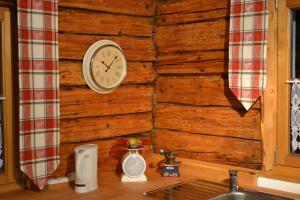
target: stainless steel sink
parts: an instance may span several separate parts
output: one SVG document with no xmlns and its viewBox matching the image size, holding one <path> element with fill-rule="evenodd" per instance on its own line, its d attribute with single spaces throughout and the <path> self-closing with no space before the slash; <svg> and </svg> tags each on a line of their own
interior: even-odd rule
<svg viewBox="0 0 300 200">
<path fill-rule="evenodd" d="M 238 171 L 234 170 L 229 170 L 230 185 L 230 192 L 220 195 L 214 198 L 211 199 L 214 200 L 286 200 L 284 199 L 288 200 L 289 198 L 273 195 L 265 193 L 254 191 L 243 189 L 239 189 L 238 182 Z"/>
<path fill-rule="evenodd" d="M 178 184 L 171 186 L 150 191 L 143 194 L 147 196 L 157 200 L 209 200 L 207 199 L 216 200 L 292 200 L 289 198 L 283 197 L 260 192 L 253 191 L 245 189 L 240 189 L 236 191 L 230 192 L 230 191 L 227 185 L 219 184 L 201 180 L 196 180 L 191 182 L 182 184 Z"/>
<path fill-rule="evenodd" d="M 158 189 L 147 192 L 144 193 L 144 195 L 152 198 L 158 200 L 207 200 L 217 196 L 225 193 L 229 191 L 227 186 L 222 185 L 213 183 L 206 181 L 200 180 L 196 180 L 191 182 L 182 184 L 181 183 L 174 185 L 162 188 L 158 188 Z"/>
<path fill-rule="evenodd" d="M 244 189 L 237 191 L 223 194 L 212 199 L 213 200 L 290 200 L 290 198 L 283 197 L 269 194 L 260 192 L 243 190 Z"/>
</svg>

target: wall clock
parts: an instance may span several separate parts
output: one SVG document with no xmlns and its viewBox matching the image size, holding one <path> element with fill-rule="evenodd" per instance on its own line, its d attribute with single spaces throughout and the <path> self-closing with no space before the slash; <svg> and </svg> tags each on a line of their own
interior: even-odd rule
<svg viewBox="0 0 300 200">
<path fill-rule="evenodd" d="M 125 56 L 120 46 L 114 42 L 109 40 L 100 40 L 89 47 L 84 57 L 83 64 L 83 75 L 86 82 L 90 88 L 96 92 L 101 93 L 107 93 L 111 92 L 118 87 L 125 78 L 127 73 L 127 61 Z"/>
</svg>

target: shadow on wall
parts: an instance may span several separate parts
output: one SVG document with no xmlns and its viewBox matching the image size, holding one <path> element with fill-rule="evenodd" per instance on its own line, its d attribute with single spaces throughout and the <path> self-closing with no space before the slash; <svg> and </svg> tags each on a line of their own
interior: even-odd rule
<svg viewBox="0 0 300 200">
<path fill-rule="evenodd" d="M 123 175 L 122 174 L 122 166 L 121 159 L 122 161 L 122 156 L 127 153 L 127 148 L 126 150 L 127 143 L 127 139 L 118 139 L 115 143 L 110 150 L 109 154 L 111 158 L 117 160 L 117 164 L 115 168 L 115 173 L 119 176 Z"/>
</svg>

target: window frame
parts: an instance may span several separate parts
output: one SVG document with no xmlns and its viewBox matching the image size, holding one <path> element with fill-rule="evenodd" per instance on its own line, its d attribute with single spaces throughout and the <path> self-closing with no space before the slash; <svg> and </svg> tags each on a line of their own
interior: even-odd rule
<svg viewBox="0 0 300 200">
<path fill-rule="evenodd" d="M 278 15 L 280 16 L 280 20 L 278 20 L 278 116 L 277 121 L 278 127 L 277 142 L 277 149 L 278 155 L 277 164 L 280 165 L 294 167 L 300 167 L 300 155 L 295 155 L 290 153 L 290 91 L 291 85 L 284 82 L 290 79 L 291 53 L 291 17 L 291 9 L 296 8 L 300 8 L 300 1 L 291 3 L 291 1 L 286 1 L 284 0 L 280 2 L 278 10 Z"/>
<path fill-rule="evenodd" d="M 4 122 L 4 131 L 3 135 L 4 141 L 4 156 L 5 172 L 0 175 L 0 185 L 10 184 L 16 182 L 15 171 L 15 161 L 14 157 L 15 153 L 15 144 L 14 135 L 13 120 L 14 122 L 13 113 L 13 84 L 12 75 L 13 77 L 12 70 L 12 46 L 11 12 L 9 8 L 1 7 L 0 10 L 0 22 L 2 29 L 2 59 L 2 65 L 4 66 L 2 70 L 3 90 L 3 96 L 6 98 L 3 103 L 4 107 L 4 116 L 3 114 Z"/>
<path fill-rule="evenodd" d="M 266 171 L 270 170 L 275 171 L 281 168 L 289 168 L 292 172 L 292 169 L 299 170 L 300 164 L 300 156 L 296 155 L 291 155 L 289 150 L 290 144 L 290 113 L 289 109 L 290 105 L 290 84 L 285 83 L 285 81 L 290 79 L 290 22 L 290 9 L 300 7 L 300 0 L 279 0 L 277 1 L 269 0 L 269 22 L 268 45 L 268 59 L 267 86 L 262 99 L 262 121 L 261 126 L 263 150 L 262 154 L 263 162 L 263 170 Z"/>
</svg>

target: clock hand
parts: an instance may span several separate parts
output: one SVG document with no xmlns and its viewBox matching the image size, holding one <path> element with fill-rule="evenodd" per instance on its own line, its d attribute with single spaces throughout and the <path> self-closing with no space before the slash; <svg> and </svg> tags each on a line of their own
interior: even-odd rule
<svg viewBox="0 0 300 200">
<path fill-rule="evenodd" d="M 110 67 L 114 62 L 117 58 L 119 56 L 115 56 L 115 57 L 109 66 Z"/>
<path fill-rule="evenodd" d="M 117 58 L 117 56 L 115 56 L 115 57 L 112 62 L 111 62 L 109 66 L 107 66 L 107 68 L 105 72 L 109 71 L 107 70 L 110 69 L 111 66 Z"/>
<path fill-rule="evenodd" d="M 100 63 L 104 64 L 108 69 L 110 67 L 103 61 Z"/>
</svg>

